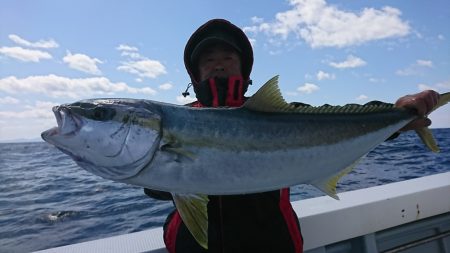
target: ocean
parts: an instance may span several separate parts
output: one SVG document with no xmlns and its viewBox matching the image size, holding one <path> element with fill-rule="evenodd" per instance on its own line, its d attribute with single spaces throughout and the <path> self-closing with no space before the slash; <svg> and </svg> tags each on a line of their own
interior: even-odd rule
<svg viewBox="0 0 450 253">
<path fill-rule="evenodd" d="M 32 143 L 0 143 L 0 252 L 29 252 L 149 229 L 162 226 L 167 215 L 174 208 L 171 202 L 152 199 L 145 195 L 142 188 L 106 180 L 91 174 L 78 167 L 69 157 L 47 143 L 41 142 Z M 353 171 L 340 180 L 337 191 L 341 192 L 370 187 L 450 171 L 450 129 L 432 129 L 441 150 L 440 154 L 427 151 L 414 132 L 401 134 L 397 139 L 383 143 L 363 158 Z M 291 187 L 291 201 L 323 195 L 308 184 Z"/>
</svg>

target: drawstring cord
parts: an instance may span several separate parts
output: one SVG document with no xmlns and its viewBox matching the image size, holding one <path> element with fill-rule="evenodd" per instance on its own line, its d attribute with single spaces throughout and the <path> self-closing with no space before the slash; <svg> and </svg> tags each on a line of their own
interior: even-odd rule
<svg viewBox="0 0 450 253">
<path fill-rule="evenodd" d="M 186 97 L 190 95 L 189 91 L 188 91 L 191 86 L 192 88 L 192 83 L 188 83 L 188 85 L 185 91 L 183 92 L 182 93 L 183 96 Z"/>
</svg>

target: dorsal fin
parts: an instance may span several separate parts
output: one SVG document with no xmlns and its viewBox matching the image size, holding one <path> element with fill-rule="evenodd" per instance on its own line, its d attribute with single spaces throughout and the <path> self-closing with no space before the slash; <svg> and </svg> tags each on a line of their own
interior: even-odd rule
<svg viewBox="0 0 450 253">
<path fill-rule="evenodd" d="M 243 107 L 253 111 L 268 112 L 284 112 L 291 111 L 294 107 L 286 102 L 282 96 L 278 86 L 278 74 L 268 81 L 251 97 L 246 101 Z"/>
<path fill-rule="evenodd" d="M 278 84 L 278 75 L 272 78 L 268 81 L 251 97 L 244 103 L 243 107 L 252 111 L 267 112 L 286 112 L 293 113 L 316 114 L 344 114 L 366 113 L 387 111 L 399 109 L 394 108 L 393 104 L 387 104 L 383 103 L 379 105 L 365 105 L 349 104 L 342 106 L 333 106 L 329 105 L 317 106 L 295 106 L 286 102 L 282 96 Z"/>
</svg>

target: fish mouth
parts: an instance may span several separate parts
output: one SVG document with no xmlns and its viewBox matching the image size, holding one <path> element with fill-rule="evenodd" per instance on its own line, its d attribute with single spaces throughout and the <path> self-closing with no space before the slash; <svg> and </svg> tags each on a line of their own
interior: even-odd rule
<svg viewBox="0 0 450 253">
<path fill-rule="evenodd" d="M 75 135 L 79 131 L 82 126 L 82 120 L 78 115 L 71 113 L 70 109 L 65 106 L 56 106 L 52 108 L 52 110 L 56 118 L 57 126 L 50 129 L 42 133 L 42 138 L 47 141 L 49 137 L 50 138 L 54 136 L 68 136 Z"/>
</svg>

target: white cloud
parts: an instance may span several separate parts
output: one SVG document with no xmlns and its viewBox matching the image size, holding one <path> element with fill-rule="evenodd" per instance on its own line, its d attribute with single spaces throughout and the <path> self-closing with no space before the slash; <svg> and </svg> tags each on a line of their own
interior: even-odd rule
<svg viewBox="0 0 450 253">
<path fill-rule="evenodd" d="M 176 101 L 180 104 L 186 104 L 191 103 L 197 100 L 196 99 L 195 97 L 187 96 L 185 97 L 181 95 L 176 97 Z"/>
<path fill-rule="evenodd" d="M 131 61 L 127 62 L 123 62 L 122 65 L 117 68 L 118 70 L 138 75 L 140 77 L 156 78 L 160 75 L 165 74 L 167 73 L 164 66 L 159 61 L 147 59 L 148 60 Z"/>
<path fill-rule="evenodd" d="M 433 65 L 432 61 L 426 60 L 422 60 L 418 59 L 420 60 L 416 60 L 416 62 L 405 68 L 396 71 L 396 74 L 402 76 L 407 76 L 420 75 L 423 73 L 424 67 L 431 68 L 433 67 Z"/>
<path fill-rule="evenodd" d="M 363 66 L 367 64 L 365 61 L 360 58 L 356 57 L 352 55 L 349 55 L 345 61 L 341 62 L 332 62 L 331 61 L 330 66 L 341 69 L 348 68 L 354 68 Z"/>
<path fill-rule="evenodd" d="M 404 36 L 410 33 L 410 27 L 408 23 L 400 19 L 401 13 L 398 9 L 387 6 L 380 9 L 369 8 L 365 8 L 359 13 L 341 10 L 334 6 L 327 4 L 325 0 L 290 0 L 289 2 L 292 7 L 289 11 L 277 13 L 273 22 L 264 22 L 244 29 L 247 31 L 258 32 L 263 32 L 271 36 L 279 37 L 285 40 L 291 33 L 303 39 L 313 48 L 320 47 L 344 47 L 387 38 Z"/>
<path fill-rule="evenodd" d="M 396 71 L 396 74 L 402 76 L 407 76 L 416 75 L 417 73 L 411 68 L 404 68 L 406 69 L 401 69 Z"/>
<path fill-rule="evenodd" d="M 256 45 L 256 41 L 257 43 L 256 39 L 252 38 L 249 38 L 249 41 L 252 47 L 255 47 Z"/>
<path fill-rule="evenodd" d="M 40 40 L 36 42 L 30 42 L 14 34 L 10 34 L 8 37 L 14 42 L 20 45 L 28 47 L 41 48 L 49 49 L 50 48 L 55 48 L 59 47 L 58 43 L 52 39 L 48 40 Z"/>
<path fill-rule="evenodd" d="M 433 65 L 432 61 L 426 60 L 417 60 L 416 63 L 418 66 L 429 67 L 433 67 Z"/>
<path fill-rule="evenodd" d="M 19 111 L 0 111 L 0 118 L 15 119 L 29 119 L 33 118 L 42 119 L 44 118 L 49 119 L 53 118 L 52 107 L 57 105 L 56 103 L 50 102 L 41 101 L 37 101 L 36 100 L 35 105 L 31 106 L 29 105 L 25 106 L 25 110 Z"/>
<path fill-rule="evenodd" d="M 52 57 L 50 54 L 44 51 L 37 50 L 27 49 L 20 47 L 0 47 L 0 54 L 26 62 L 38 62 L 42 59 L 51 59 Z"/>
<path fill-rule="evenodd" d="M 333 74 L 328 73 L 323 71 L 319 71 L 316 75 L 317 79 L 320 80 L 324 80 L 328 79 L 329 80 L 333 80 L 335 79 L 335 75 Z"/>
<path fill-rule="evenodd" d="M 282 50 L 270 50 L 269 53 L 271 55 L 278 55 L 282 53 Z"/>
<path fill-rule="evenodd" d="M 5 121 L 0 120 L 0 141 L 5 142 L 15 142 L 18 140 L 28 140 L 33 141 L 40 140 L 40 134 L 44 131 L 56 125 L 54 118 L 35 118 L 30 120 L 29 118 L 12 118 Z M 53 115 L 50 109 L 47 115 Z"/>
<path fill-rule="evenodd" d="M 163 83 L 165 84 L 161 84 L 159 87 L 160 90 L 169 90 L 173 88 L 173 85 L 170 83 Z"/>
<path fill-rule="evenodd" d="M 18 104 L 20 101 L 18 99 L 8 96 L 1 98 L 0 96 L 0 104 Z"/>
<path fill-rule="evenodd" d="M 438 82 L 432 85 L 423 84 L 423 83 L 417 85 L 419 91 L 427 90 L 434 90 L 438 92 L 449 92 L 450 90 L 450 80 L 446 80 L 444 81 Z"/>
<path fill-rule="evenodd" d="M 54 75 L 48 75 L 44 76 L 30 76 L 22 79 L 12 76 L 0 79 L 0 91 L 11 94 L 28 93 L 34 93 L 45 94 L 51 97 L 59 98 L 60 97 L 67 97 L 75 99 L 85 97 L 89 97 L 101 95 L 113 95 L 120 92 L 123 92 L 131 94 L 139 94 L 152 95 L 156 94 L 156 91 L 148 87 L 142 88 L 136 88 L 128 86 L 126 83 L 120 82 L 115 83 L 104 77 L 84 78 L 77 78 L 73 79 Z"/>
<path fill-rule="evenodd" d="M 370 79 L 369 77 L 369 81 L 375 83 L 382 83 L 386 81 L 385 79 L 379 78 L 375 78 L 371 77 Z"/>
<path fill-rule="evenodd" d="M 308 94 L 312 94 L 311 93 L 316 91 L 320 89 L 319 88 L 317 85 L 310 83 L 305 83 L 304 85 L 297 88 L 298 91 L 302 93 Z"/>
<path fill-rule="evenodd" d="M 358 101 L 363 101 L 368 99 L 368 96 L 367 96 L 363 94 L 359 95 L 356 99 Z"/>
<path fill-rule="evenodd" d="M 445 90 L 450 90 L 450 80 L 446 80 L 448 81 L 444 81 L 439 83 L 438 82 L 436 86 Z"/>
<path fill-rule="evenodd" d="M 78 70 L 87 73 L 95 75 L 100 75 L 101 73 L 97 65 L 97 63 L 103 63 L 102 61 L 96 58 L 92 58 L 86 55 L 82 54 L 72 54 L 68 51 L 66 55 L 63 59 L 64 62 L 68 64 L 70 68 Z"/>
<path fill-rule="evenodd" d="M 263 23 L 264 19 L 256 16 L 253 16 L 251 19 L 252 23 L 257 24 Z"/>
<path fill-rule="evenodd" d="M 138 53 L 139 49 L 136 47 L 131 46 L 123 44 L 122 44 L 115 48 L 120 51 L 121 51 L 121 56 L 126 57 L 133 59 L 148 59 Z"/>
<path fill-rule="evenodd" d="M 121 44 L 117 47 L 116 48 L 117 50 L 122 51 L 138 51 L 138 48 L 137 47 L 133 47 L 125 44 Z"/>
<path fill-rule="evenodd" d="M 251 33 L 258 33 L 259 30 L 257 26 L 252 26 L 248 27 L 243 27 L 242 29 L 246 34 Z"/>
<path fill-rule="evenodd" d="M 423 83 L 417 85 L 419 91 L 428 90 L 433 90 L 439 92 L 449 92 L 450 90 L 450 80 L 446 80 L 446 81 L 439 82 L 432 85 L 423 84 Z"/>
<path fill-rule="evenodd" d="M 35 140 L 39 138 L 41 132 L 54 126 L 55 126 L 55 122 L 54 115 L 51 108 L 56 105 L 54 102 L 37 101 L 32 105 L 26 105 L 20 108 L 15 108 L 15 111 L 0 111 L 0 119 L 6 119 L 4 120 L 0 120 L 0 140 L 2 141 L 22 139 L 31 139 Z"/>
<path fill-rule="evenodd" d="M 128 57 L 132 59 L 145 59 L 145 57 L 141 56 L 139 53 L 130 51 L 122 51 L 121 56 L 126 57 Z"/>
<path fill-rule="evenodd" d="M 122 44 L 115 49 L 121 51 L 121 56 L 128 58 L 128 61 L 121 63 L 117 70 L 130 73 L 138 76 L 141 78 L 155 78 L 163 74 L 167 73 L 164 65 L 159 62 L 160 61 L 153 60 L 139 54 L 138 52 L 138 48 L 129 46 Z"/>
<path fill-rule="evenodd" d="M 438 37 L 439 40 L 445 40 L 445 36 L 441 34 L 439 34 Z"/>
<path fill-rule="evenodd" d="M 418 88 L 420 91 L 429 90 L 436 90 L 434 91 L 438 90 L 428 85 L 424 84 L 418 84 Z"/>
</svg>

